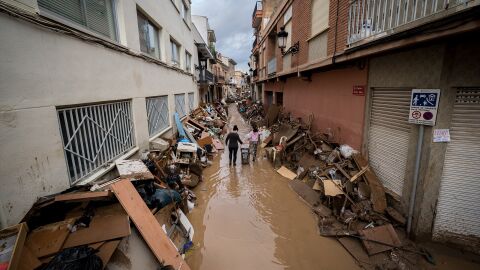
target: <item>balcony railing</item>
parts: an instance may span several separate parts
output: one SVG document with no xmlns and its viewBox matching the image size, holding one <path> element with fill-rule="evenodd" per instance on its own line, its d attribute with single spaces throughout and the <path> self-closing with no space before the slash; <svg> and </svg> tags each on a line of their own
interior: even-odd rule
<svg viewBox="0 0 480 270">
<path fill-rule="evenodd" d="M 252 26 L 253 28 L 257 28 L 260 24 L 262 19 L 263 11 L 262 5 L 262 1 L 257 1 L 255 5 L 255 8 L 252 15 Z"/>
<path fill-rule="evenodd" d="M 200 71 L 199 82 L 202 83 L 213 83 L 214 81 L 214 77 L 212 73 L 210 71 L 206 70 L 202 70 Z"/>
<path fill-rule="evenodd" d="M 469 0 L 356 0 L 351 2 L 349 9 L 348 36 L 348 45 L 364 39 L 375 36 L 380 37 L 384 36 L 387 31 L 413 22 L 418 20 L 447 10 L 466 3 Z"/>
<path fill-rule="evenodd" d="M 275 57 L 271 59 L 268 63 L 267 68 L 267 72 L 268 76 L 270 76 L 275 75 L 276 71 L 276 59 Z"/>
</svg>

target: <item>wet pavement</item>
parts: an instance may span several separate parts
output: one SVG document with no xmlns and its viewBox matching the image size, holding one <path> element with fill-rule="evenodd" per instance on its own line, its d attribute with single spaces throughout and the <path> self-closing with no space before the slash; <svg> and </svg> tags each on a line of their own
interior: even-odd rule
<svg viewBox="0 0 480 270">
<path fill-rule="evenodd" d="M 228 167 L 228 150 L 222 151 L 212 160 L 214 164 L 204 170 L 204 181 L 195 188 L 198 205 L 188 216 L 195 229 L 194 241 L 195 247 L 187 255 L 187 262 L 192 269 L 224 270 L 249 269 L 359 269 L 354 260 L 340 244 L 334 239 L 321 237 L 318 233 L 316 218 L 309 208 L 287 185 L 289 180 L 277 174 L 273 169 L 269 161 L 263 158 L 263 151 L 259 149 L 259 157 L 257 161 L 248 165 L 241 165 L 240 152 L 235 167 Z M 249 127 L 243 120 L 235 107 L 231 105 L 229 128 L 235 124 L 239 126 L 241 139 L 250 131 Z"/>
</svg>

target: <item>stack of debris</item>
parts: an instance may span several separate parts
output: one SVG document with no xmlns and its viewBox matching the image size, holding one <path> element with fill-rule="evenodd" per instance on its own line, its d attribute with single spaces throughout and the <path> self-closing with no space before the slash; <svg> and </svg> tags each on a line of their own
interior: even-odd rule
<svg viewBox="0 0 480 270">
<path fill-rule="evenodd" d="M 305 122 L 300 119 L 293 119 L 288 115 L 280 114 L 276 123 L 271 125 L 261 146 L 265 149 L 266 156 L 273 162 L 277 172 L 287 178 L 293 180 L 288 184 L 303 200 L 309 204 L 314 212 L 318 215 L 320 235 L 330 237 L 336 237 L 353 256 L 364 268 L 373 269 L 379 267 L 388 269 L 389 265 L 402 264 L 408 268 L 415 260 L 415 256 L 423 255 L 429 262 L 433 262 L 433 258 L 424 250 L 420 250 L 405 236 L 404 228 L 407 219 L 391 205 L 387 205 L 387 195 L 381 182 L 364 157 L 348 145 L 341 145 L 335 141 L 330 132 L 320 133 L 314 133 L 311 129 L 313 115 Z"/>
<path fill-rule="evenodd" d="M 263 104 L 259 102 L 252 103 L 251 100 L 247 100 L 243 102 L 238 107 L 238 109 L 243 118 L 247 121 L 258 126 L 262 126 L 265 125 L 265 116 Z M 271 105 L 269 109 L 271 110 L 272 109 L 278 107 L 274 105 Z"/>
<path fill-rule="evenodd" d="M 0 239 L 8 241 L 12 250 L 7 259 L 1 258 L 4 263 L 3 269 L 87 269 L 92 270 L 103 269 L 108 265 L 113 268 L 125 268 L 125 259 L 130 264 L 134 261 L 133 257 L 138 255 L 138 250 L 128 245 L 132 242 L 141 242 L 144 248 L 149 248 L 155 259 L 153 263 L 162 267 L 169 265 L 177 269 L 183 265 L 182 269 L 189 269 L 182 256 L 192 245 L 193 229 L 180 208 L 181 197 L 172 199 L 159 195 L 167 193 L 172 197 L 173 190 L 164 188 L 160 183 L 153 183 L 153 175 L 144 180 L 145 173 L 141 173 L 135 178 L 120 177 L 97 186 L 73 188 L 61 194 L 45 197 L 34 205 L 19 225 L 0 231 Z M 154 194 L 150 200 L 151 204 L 145 204 L 146 197 L 142 192 L 148 187 L 153 188 Z M 136 228 L 131 228 L 131 219 Z M 89 188 L 96 190 L 91 192 Z"/>
<path fill-rule="evenodd" d="M 142 261 L 155 268 L 168 269 L 190 269 L 183 259 L 185 254 L 193 245 L 194 229 L 184 214 L 194 210 L 196 197 L 192 190 L 202 179 L 203 168 L 209 165 L 207 155 L 224 147 L 219 139 L 224 133 L 224 128 L 227 117 L 221 105 L 216 104 L 194 110 L 191 115 L 182 121 L 175 115 L 178 132 L 178 139 L 169 139 L 157 138 L 151 142 L 149 151 L 141 155 L 141 159 L 116 161 L 117 170 L 114 176 L 95 182 L 91 185 L 71 188 L 59 194 L 43 197 L 30 210 L 20 224 L 0 231 L 0 269 L 104 269 L 108 264 L 111 269 L 120 268 L 143 269 L 145 264 L 137 265 L 139 253 L 146 257 Z M 150 253 L 140 252 L 150 248 Z"/>
</svg>

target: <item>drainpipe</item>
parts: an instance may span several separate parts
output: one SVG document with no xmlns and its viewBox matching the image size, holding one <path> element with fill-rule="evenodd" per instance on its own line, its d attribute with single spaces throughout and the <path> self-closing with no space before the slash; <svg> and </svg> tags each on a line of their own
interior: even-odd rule
<svg viewBox="0 0 480 270">
<path fill-rule="evenodd" d="M 409 207 L 407 225 L 407 235 L 409 235 L 410 237 L 411 230 L 413 213 L 416 196 L 416 192 L 419 175 L 419 171 L 422 151 L 422 147 L 424 134 L 424 125 L 420 125 L 419 128 L 418 141 L 417 143 L 416 156 L 414 174 L 413 184 L 410 196 L 410 200 Z"/>
</svg>

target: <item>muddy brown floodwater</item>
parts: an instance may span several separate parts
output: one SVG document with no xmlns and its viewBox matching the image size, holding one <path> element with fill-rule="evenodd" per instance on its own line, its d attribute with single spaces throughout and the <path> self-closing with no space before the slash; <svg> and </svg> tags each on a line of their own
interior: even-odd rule
<svg viewBox="0 0 480 270">
<path fill-rule="evenodd" d="M 359 269 L 354 260 L 336 240 L 319 236 L 315 216 L 311 211 L 288 186 L 288 180 L 277 174 L 268 160 L 260 157 L 257 162 L 241 166 L 240 153 L 235 167 L 228 166 L 228 150 L 221 151 L 213 160 L 213 165 L 204 170 L 204 181 L 195 188 L 198 206 L 188 216 L 195 229 L 194 241 L 195 247 L 187 255 L 187 262 L 192 269 L 224 270 L 249 269 Z M 235 124 L 239 126 L 241 139 L 249 132 L 249 127 L 242 119 L 235 106 L 229 108 L 230 115 L 229 128 Z M 263 156 L 260 149 L 258 155 Z"/>
</svg>

